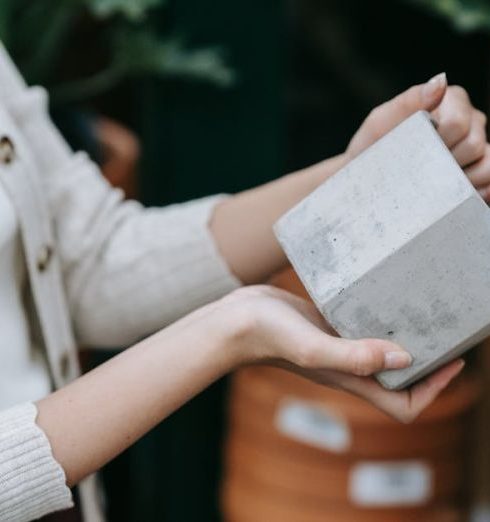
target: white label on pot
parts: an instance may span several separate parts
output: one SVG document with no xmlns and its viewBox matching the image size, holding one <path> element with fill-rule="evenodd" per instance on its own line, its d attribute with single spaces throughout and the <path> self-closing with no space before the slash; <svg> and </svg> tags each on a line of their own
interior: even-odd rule
<svg viewBox="0 0 490 522">
<path fill-rule="evenodd" d="M 276 414 L 276 426 L 279 432 L 291 438 L 307 444 L 315 446 L 335 452 L 340 452 L 345 451 L 349 448 L 351 437 L 349 428 L 345 421 L 322 405 L 293 398 L 284 400 L 280 406 Z"/>
<path fill-rule="evenodd" d="M 351 469 L 349 487 L 351 500 L 356 504 L 363 506 L 380 506 L 419 505 L 425 503 L 430 497 L 432 493 L 432 469 L 422 461 L 399 461 L 397 462 L 363 462 L 356 465 Z"/>
</svg>

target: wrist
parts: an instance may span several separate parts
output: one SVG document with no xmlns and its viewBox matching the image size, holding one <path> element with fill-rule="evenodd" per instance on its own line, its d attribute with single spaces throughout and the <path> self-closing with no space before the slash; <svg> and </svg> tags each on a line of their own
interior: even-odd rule
<svg viewBox="0 0 490 522">
<path fill-rule="evenodd" d="M 195 312 L 197 323 L 198 335 L 205 339 L 212 353 L 208 354 L 218 368 L 220 376 L 224 375 L 233 371 L 246 363 L 246 344 L 244 340 L 250 328 L 247 322 L 246 311 L 240 307 L 240 303 L 235 294 L 240 294 L 242 290 L 236 290 L 230 294 L 210 304 Z"/>
<path fill-rule="evenodd" d="M 309 185 L 309 192 L 314 190 L 347 164 L 350 160 L 350 155 L 346 152 L 318 163 L 302 170 L 297 173 L 304 178 Z"/>
<path fill-rule="evenodd" d="M 215 322 L 218 324 L 216 328 L 226 355 L 228 371 L 232 371 L 242 366 L 255 363 L 260 362 L 261 357 L 255 341 L 260 324 L 260 319 L 254 307 L 251 303 L 249 294 L 254 291 L 254 287 L 245 287 L 235 291 L 216 302 L 214 310 Z"/>
</svg>

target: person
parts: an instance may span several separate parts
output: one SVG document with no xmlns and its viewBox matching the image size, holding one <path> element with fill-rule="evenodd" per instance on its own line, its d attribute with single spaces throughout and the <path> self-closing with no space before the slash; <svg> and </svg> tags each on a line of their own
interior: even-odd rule
<svg viewBox="0 0 490 522">
<path fill-rule="evenodd" d="M 165 208 L 142 208 L 137 202 L 123 202 L 119 191 L 112 189 L 84 153 L 73 154 L 48 117 L 44 89 L 26 86 L 4 48 L 0 48 L 0 331 L 0 520 L 23 522 L 72 506 L 71 486 L 77 484 L 85 521 L 102 521 L 93 473 L 218 377 L 242 365 L 262 363 L 288 368 L 309 378 L 360 395 L 405 423 L 417 416 L 462 368 L 463 361 L 454 361 L 408 391 L 387 392 L 370 377 L 377 370 L 409 366 L 411 357 L 402 348 L 388 341 L 372 339 L 350 340 L 337 338 L 312 305 L 281 290 L 261 284 L 288 262 L 273 236 L 272 225 L 279 216 L 381 136 L 416 110 L 430 110 L 443 139 L 484 197 L 490 198 L 490 153 L 486 140 L 484 115 L 473 108 L 463 88 L 449 87 L 443 74 L 410 89 L 374 110 L 366 119 L 342 155 L 235 196 L 216 196 Z M 75 346 L 109 347 L 138 343 L 80 378 Z"/>
</svg>

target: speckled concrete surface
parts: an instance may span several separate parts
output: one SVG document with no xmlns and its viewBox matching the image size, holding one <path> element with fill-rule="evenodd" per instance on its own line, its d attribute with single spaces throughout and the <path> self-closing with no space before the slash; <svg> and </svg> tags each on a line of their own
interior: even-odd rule
<svg viewBox="0 0 490 522">
<path fill-rule="evenodd" d="M 383 372 L 377 377 L 386 388 L 395 389 L 404 387 L 461 353 L 490 333 L 490 210 L 473 188 L 434 129 L 426 113 L 419 112 L 408 119 L 349 164 L 281 218 L 275 226 L 275 232 L 296 271 L 319 309 L 340 335 L 350 338 L 376 337 L 393 340 L 406 348 L 415 359 L 409 369 Z"/>
</svg>

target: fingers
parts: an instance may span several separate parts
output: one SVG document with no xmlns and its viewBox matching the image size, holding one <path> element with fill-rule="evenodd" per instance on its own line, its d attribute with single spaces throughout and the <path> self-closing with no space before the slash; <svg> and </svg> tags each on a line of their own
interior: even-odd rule
<svg viewBox="0 0 490 522">
<path fill-rule="evenodd" d="M 368 376 L 380 371 L 388 369 L 400 369 L 411 365 L 411 356 L 399 346 L 389 341 L 374 339 L 351 340 L 336 338 L 322 334 L 308 355 L 308 359 L 302 361 L 303 367 L 314 369 L 327 369 L 339 371 L 357 376 Z"/>
<path fill-rule="evenodd" d="M 368 147 L 411 115 L 420 110 L 433 111 L 440 105 L 445 96 L 447 85 L 445 72 L 437 75 L 424 84 L 416 85 L 374 109 L 368 116 L 347 147 L 346 154 L 348 158 L 353 158 Z"/>
<path fill-rule="evenodd" d="M 485 202 L 490 203 L 490 186 L 488 186 L 477 190 L 478 191 Z"/>
<path fill-rule="evenodd" d="M 486 118 L 484 114 L 479 111 L 473 110 L 471 121 L 467 134 L 455 144 L 451 151 L 458 164 L 463 168 L 473 163 L 478 161 L 484 156 L 486 148 Z"/>
<path fill-rule="evenodd" d="M 348 158 L 354 157 L 414 113 L 420 110 L 430 111 L 432 118 L 436 122 L 439 134 L 458 162 L 463 168 L 481 160 L 484 154 L 486 142 L 486 116 L 472 106 L 471 101 L 466 91 L 460 86 L 447 86 L 446 75 L 443 73 L 436 76 L 424 84 L 414 86 L 392 99 L 376 108 L 371 112 L 350 142 L 346 152 Z"/>
<path fill-rule="evenodd" d="M 447 88 L 447 81 L 445 73 L 441 73 L 430 79 L 427 83 L 413 86 L 382 105 L 378 109 L 380 116 L 384 118 L 384 112 L 393 121 L 401 122 L 412 114 L 420 110 L 432 111 L 437 108 L 443 99 Z"/>
<path fill-rule="evenodd" d="M 465 169 L 469 179 L 478 190 L 485 201 L 490 201 L 490 149 L 487 143 L 486 128 L 487 119 L 485 114 L 473 108 L 467 92 L 459 86 L 452 86 L 447 89 L 446 94 L 439 107 L 431 115 L 437 123 L 440 136 L 451 151 L 458 164 Z"/>
<path fill-rule="evenodd" d="M 439 394 L 462 370 L 465 364 L 462 359 L 458 359 L 441 368 L 426 379 L 412 387 L 409 391 L 404 392 L 408 394 L 408 409 L 404 418 L 400 419 L 405 422 L 412 422 L 426 407 L 430 405 Z"/>
<path fill-rule="evenodd" d="M 465 171 L 469 179 L 476 188 L 484 187 L 490 183 L 490 144 L 486 144 L 483 156 L 479 161 L 466 168 Z"/>
<path fill-rule="evenodd" d="M 440 369 L 423 381 L 417 384 L 409 390 L 399 391 L 390 391 L 385 389 L 373 379 L 358 378 L 349 376 L 345 377 L 341 383 L 341 387 L 367 400 L 372 404 L 392 417 L 404 423 L 412 422 L 422 411 L 432 403 L 439 394 L 462 370 L 464 366 L 464 360 L 458 359 Z"/>
<path fill-rule="evenodd" d="M 469 133 L 471 126 L 474 109 L 465 90 L 458 86 L 452 86 L 447 89 L 446 94 L 439 107 L 433 112 L 433 116 L 438 125 L 437 129 L 441 137 L 447 146 L 450 149 L 466 137 Z"/>
<path fill-rule="evenodd" d="M 480 193 L 483 199 L 488 202 L 490 201 L 490 145 L 486 143 L 483 156 L 478 162 L 474 163 L 465 169 L 466 174 L 471 182 Z"/>
</svg>

